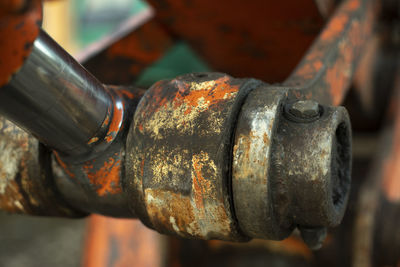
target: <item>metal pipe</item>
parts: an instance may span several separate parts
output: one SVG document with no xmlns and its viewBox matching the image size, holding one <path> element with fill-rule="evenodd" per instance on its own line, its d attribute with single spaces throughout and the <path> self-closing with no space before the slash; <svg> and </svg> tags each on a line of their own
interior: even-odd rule
<svg viewBox="0 0 400 267">
<path fill-rule="evenodd" d="M 90 152 L 92 144 L 88 140 L 99 134 L 106 117 L 111 110 L 112 100 L 104 86 L 78 63 L 62 48 L 42 30 L 34 43 L 32 51 L 19 71 L 13 76 L 8 84 L 0 88 L 0 112 L 22 128 L 32 133 L 43 143 L 63 153 L 74 155 Z"/>
</svg>

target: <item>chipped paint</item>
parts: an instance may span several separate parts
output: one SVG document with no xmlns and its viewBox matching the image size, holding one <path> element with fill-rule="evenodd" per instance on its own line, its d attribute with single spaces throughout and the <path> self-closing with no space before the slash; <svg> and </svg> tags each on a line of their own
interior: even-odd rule
<svg viewBox="0 0 400 267">
<path fill-rule="evenodd" d="M 121 160 L 116 160 L 118 157 L 117 153 L 115 158 L 111 157 L 105 162 L 101 168 L 94 170 L 93 162 L 91 161 L 87 162 L 83 164 L 83 169 L 87 176 L 91 184 L 95 189 L 95 190 L 99 196 L 103 196 L 106 194 L 118 194 L 122 192 L 120 181 Z"/>
<path fill-rule="evenodd" d="M 243 239 L 236 231 L 229 205 L 226 185 L 226 166 L 230 151 L 228 142 L 232 125 L 227 122 L 242 82 L 222 74 L 205 73 L 182 76 L 172 80 L 159 82 L 150 88 L 143 97 L 136 111 L 127 146 L 129 150 L 127 165 L 127 174 L 135 177 L 129 183 L 139 217 L 152 227 L 162 233 L 175 234 L 184 237 L 208 239 L 212 238 L 231 240 Z"/>
</svg>

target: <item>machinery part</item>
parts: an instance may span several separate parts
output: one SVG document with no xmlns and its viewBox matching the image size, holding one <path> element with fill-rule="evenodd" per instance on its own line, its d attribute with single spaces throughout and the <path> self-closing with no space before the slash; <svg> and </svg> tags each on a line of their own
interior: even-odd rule
<svg viewBox="0 0 400 267">
<path fill-rule="evenodd" d="M 81 155 L 87 153 L 93 153 L 94 146 L 103 143 L 108 143 L 114 138 L 115 132 L 119 129 L 109 129 L 109 118 L 113 116 L 113 104 L 118 109 L 118 103 L 113 103 L 111 97 L 107 92 L 103 85 L 84 69 L 42 30 L 33 45 L 32 51 L 21 68 L 8 84 L 0 88 L 0 111 L 18 125 L 35 135 L 39 140 L 62 153 L 67 154 Z"/>
<path fill-rule="evenodd" d="M 131 204 L 137 215 L 147 225 L 162 233 L 202 239 L 244 240 L 249 238 L 282 239 L 287 237 L 297 225 L 308 227 L 336 226 L 343 216 L 349 192 L 351 158 L 350 125 L 347 113 L 343 108 L 322 108 L 321 116 L 317 121 L 298 123 L 285 119 L 283 106 L 288 92 L 281 88 L 273 90 L 257 81 L 236 79 L 220 74 L 202 73 L 182 76 L 170 81 L 163 81 L 156 84 L 146 92 L 137 109 L 127 142 L 128 155 L 126 165 L 127 185 Z"/>
<path fill-rule="evenodd" d="M 93 115 L 93 124 L 84 125 L 85 120 L 75 123 L 77 118 L 66 112 L 67 126 L 70 120 L 76 128 L 83 127 L 83 138 L 74 138 L 74 131 L 63 131 L 71 142 L 58 144 L 49 128 L 35 132 L 26 121 L 20 122 L 56 150 L 57 161 L 67 175 L 57 178 L 57 185 L 64 198 L 78 210 L 115 216 L 138 217 L 147 225 L 161 232 L 185 237 L 208 239 L 214 238 L 239 241 L 254 238 L 282 239 L 289 235 L 295 227 L 299 227 L 311 246 L 316 247 L 324 232 L 323 227 L 338 225 L 347 202 L 351 163 L 350 128 L 347 112 L 342 108 L 329 107 L 340 103 L 349 85 L 363 41 L 370 36 L 373 22 L 373 5 L 368 0 L 348 0 L 341 6 L 292 76 L 281 86 L 270 86 L 256 80 L 238 79 L 222 74 L 205 73 L 182 76 L 170 81 L 161 81 L 146 92 L 133 116 L 135 105 L 120 95 L 122 90 L 107 89 L 74 62 L 67 65 L 87 79 L 69 88 L 62 83 L 46 93 L 53 94 L 60 85 L 76 102 L 69 106 L 93 112 L 98 102 L 100 112 Z M 1 89 L 0 95 L 20 102 L 16 106 L 25 106 L 36 101 L 12 96 L 16 92 L 21 92 L 21 83 L 11 90 L 13 83 L 30 75 L 24 71 L 25 65 L 9 84 Z M 45 48 L 48 54 L 56 53 L 59 63 L 69 62 L 71 57 L 52 43 Z M 77 96 L 80 91 L 85 99 L 87 91 L 93 93 L 87 108 Z M 68 72 L 60 72 L 59 76 L 48 77 L 48 81 L 63 81 Z M 7 103 L 4 113 L 12 118 L 12 107 Z M 46 122 L 53 127 L 59 122 L 46 118 Z M 317 108 L 319 113 L 310 117 L 310 111 Z M 30 64 L 31 57 L 38 54 L 34 50 L 26 64 Z M 34 44 L 43 44 L 43 35 Z M 43 52 L 38 58 L 47 56 Z"/>
<path fill-rule="evenodd" d="M 231 166 L 232 137 L 238 112 L 247 92 L 259 83 L 258 81 L 234 79 L 226 75 L 218 74 L 199 73 L 191 75 L 182 76 L 170 81 L 161 81 L 150 88 L 139 103 L 127 141 L 126 177 L 130 202 L 139 218 L 148 226 L 166 234 L 175 234 L 185 237 L 208 239 L 240 240 L 244 239 L 237 229 L 233 214 L 232 200 L 229 191 L 229 174 Z"/>
<path fill-rule="evenodd" d="M 320 116 L 322 112 L 322 111 L 319 105 L 316 101 L 310 100 L 300 100 L 285 106 L 285 114 L 288 119 L 293 121 L 296 122 L 311 122 L 317 120 Z"/>
<path fill-rule="evenodd" d="M 273 91 L 265 88 L 255 90 L 249 94 L 239 117 L 235 137 L 232 183 L 236 214 L 242 230 L 250 236 L 277 239 L 285 238 L 296 225 L 312 227 L 325 226 L 336 226 L 342 219 L 349 192 L 351 165 L 351 142 L 350 125 L 347 113 L 343 108 L 332 108 L 317 106 L 321 117 L 315 121 L 307 122 L 299 122 L 288 119 L 282 107 L 284 98 L 282 90 Z M 291 105 L 292 107 L 309 101 L 303 101 Z M 264 194 L 265 198 L 259 196 Z"/>
<path fill-rule="evenodd" d="M 299 92 L 293 91 L 295 98 L 296 95 L 317 101 L 321 104 L 338 106 L 343 100 L 350 86 L 354 72 L 359 62 L 361 53 L 366 43 L 370 40 L 373 35 L 373 29 L 377 14 L 377 7 L 375 1 L 365 0 L 347 0 L 341 4 L 318 38 L 313 44 L 306 55 L 283 85 L 292 88 L 298 88 Z"/>
<path fill-rule="evenodd" d="M 54 176 L 50 165 L 51 159 L 51 152 L 35 138 L 5 119 L 4 117 L 0 117 L 0 209 L 10 213 L 21 213 L 34 215 L 55 216 L 81 217 L 82 213 L 78 212 L 66 203 L 60 195 L 54 182 Z"/>
<path fill-rule="evenodd" d="M 138 102 L 144 93 L 144 90 L 131 87 L 130 88 L 111 86 L 107 86 L 108 91 L 112 94 L 113 102 L 118 103 L 109 124 L 118 126 L 115 137 L 106 149 L 99 153 L 95 153 L 88 157 L 63 155 L 56 152 L 54 157 L 53 168 L 57 174 L 55 182 L 66 201 L 79 210 L 90 213 L 98 213 L 109 216 L 120 217 L 135 217 L 129 208 L 127 196 L 124 187 L 125 172 L 126 136 L 135 110 Z"/>
</svg>

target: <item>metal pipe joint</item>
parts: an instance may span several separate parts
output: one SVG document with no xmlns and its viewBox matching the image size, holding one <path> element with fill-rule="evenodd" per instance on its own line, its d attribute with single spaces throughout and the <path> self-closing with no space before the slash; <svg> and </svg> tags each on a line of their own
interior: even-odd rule
<svg viewBox="0 0 400 267">
<path fill-rule="evenodd" d="M 135 214 L 149 226 L 163 233 L 180 235 L 184 237 L 208 239 L 214 238 L 237 241 L 258 238 L 281 240 L 289 235 L 295 227 L 299 227 L 311 247 L 319 247 L 325 228 L 338 225 L 343 216 L 349 193 L 351 164 L 351 135 L 348 114 L 344 108 L 322 106 L 313 101 L 289 99 L 290 89 L 274 88 L 255 80 L 233 78 L 226 75 L 213 73 L 202 73 L 182 76 L 170 81 L 161 81 L 147 91 L 137 108 L 127 141 L 127 157 L 126 162 L 127 188 Z"/>
</svg>

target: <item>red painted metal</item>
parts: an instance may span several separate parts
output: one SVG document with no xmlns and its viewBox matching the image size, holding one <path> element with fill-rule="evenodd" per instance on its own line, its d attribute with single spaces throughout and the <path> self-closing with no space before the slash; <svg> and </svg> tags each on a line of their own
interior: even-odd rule
<svg viewBox="0 0 400 267">
<path fill-rule="evenodd" d="M 31 0 L 27 1 L 19 0 L 6 0 L 1 2 L 0 7 L 0 80 L 0 87 L 6 84 L 11 78 L 14 73 L 18 71 L 31 51 L 33 43 L 39 33 L 39 28 L 41 24 L 42 14 L 42 5 L 41 0 Z"/>
<path fill-rule="evenodd" d="M 156 9 L 156 19 L 170 31 L 173 35 L 186 41 L 197 51 L 214 70 L 228 73 L 237 77 L 254 77 L 270 82 L 281 82 L 287 77 L 300 60 L 314 39 L 322 28 L 324 20 L 320 14 L 313 0 L 282 1 L 268 0 L 256 0 L 244 2 L 239 0 L 194 0 L 189 2 L 182 0 L 151 0 L 147 1 Z"/>
</svg>

